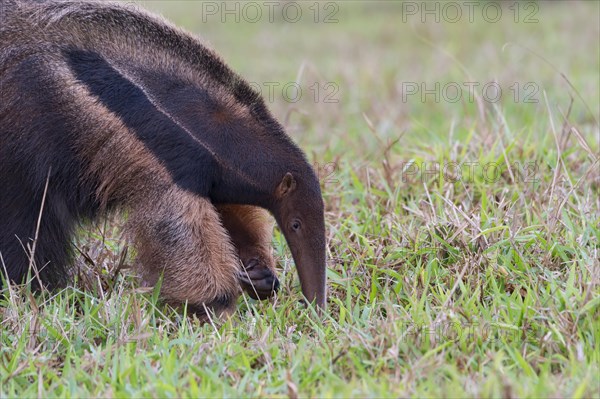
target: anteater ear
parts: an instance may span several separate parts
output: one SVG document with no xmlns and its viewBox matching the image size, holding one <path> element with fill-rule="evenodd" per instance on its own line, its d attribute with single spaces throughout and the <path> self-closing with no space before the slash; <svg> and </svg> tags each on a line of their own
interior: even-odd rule
<svg viewBox="0 0 600 399">
<path fill-rule="evenodd" d="M 288 172 L 283 178 L 278 187 L 276 191 L 277 197 L 281 198 L 287 195 L 291 192 L 296 188 L 296 182 L 292 174 Z"/>
</svg>

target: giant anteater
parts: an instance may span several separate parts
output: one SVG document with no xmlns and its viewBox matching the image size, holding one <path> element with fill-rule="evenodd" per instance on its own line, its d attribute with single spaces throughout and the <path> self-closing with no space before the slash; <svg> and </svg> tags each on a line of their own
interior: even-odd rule
<svg viewBox="0 0 600 399">
<path fill-rule="evenodd" d="M 231 311 L 243 286 L 259 297 L 268 296 L 278 282 L 274 276 L 270 251 L 271 227 L 262 214 L 264 208 L 272 214 L 286 238 L 297 267 L 304 296 L 321 307 L 325 305 L 326 265 L 324 206 L 317 177 L 301 150 L 294 144 L 268 110 L 259 95 L 200 40 L 153 15 L 115 4 L 73 1 L 0 0 L 0 252 L 8 280 L 22 283 L 28 274 L 48 288 L 63 284 L 70 274 L 68 267 L 72 257 L 71 237 L 78 222 L 98 218 L 115 209 L 129 213 L 126 228 L 137 250 L 137 262 L 145 281 L 153 285 L 162 274 L 161 296 L 172 304 L 185 304 L 202 316 L 207 308 L 219 313 Z"/>
</svg>

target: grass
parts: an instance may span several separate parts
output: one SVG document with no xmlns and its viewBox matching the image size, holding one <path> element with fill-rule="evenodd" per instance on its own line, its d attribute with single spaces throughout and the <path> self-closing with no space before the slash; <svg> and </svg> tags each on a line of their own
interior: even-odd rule
<svg viewBox="0 0 600 399">
<path fill-rule="evenodd" d="M 155 291 L 140 288 L 129 267 L 132 251 L 120 235 L 119 219 L 84 228 L 77 241 L 79 278 L 71 288 L 35 296 L 23 287 L 12 287 L 0 309 L 0 397 L 60 396 L 65 397 L 443 397 L 600 397 L 599 142 L 599 3 L 537 3 L 536 23 L 515 22 L 508 2 L 503 5 L 503 18 L 493 25 L 477 15 L 473 23 L 421 22 L 418 14 L 404 21 L 400 3 L 340 2 L 335 24 L 313 23 L 308 3 L 301 3 L 306 17 L 294 25 L 278 17 L 273 23 L 222 23 L 219 16 L 203 18 L 201 2 L 143 2 L 189 30 L 202 34 L 237 71 L 266 90 L 268 82 L 299 82 L 304 96 L 293 104 L 276 91 L 270 106 L 317 167 L 322 177 L 329 244 L 329 308 L 322 324 L 311 310 L 299 306 L 299 285 L 286 243 L 277 231 L 273 243 L 281 262 L 282 291 L 272 302 L 259 302 L 243 297 L 233 318 L 203 325 L 160 304 Z M 497 83 L 504 92 L 494 103 L 477 88 L 472 100 L 450 101 L 440 93 L 444 85 L 453 82 L 464 88 L 464 82 Z M 410 83 L 433 88 L 440 83 L 439 97 L 405 94 Z M 324 102 L 327 82 L 333 84 L 336 102 Z M 321 88 L 316 100 L 310 88 L 315 82 Z"/>
</svg>

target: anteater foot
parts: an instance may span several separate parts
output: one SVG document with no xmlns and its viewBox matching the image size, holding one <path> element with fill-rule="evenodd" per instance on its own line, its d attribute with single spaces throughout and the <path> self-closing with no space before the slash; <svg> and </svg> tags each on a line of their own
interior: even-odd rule
<svg viewBox="0 0 600 399">
<path fill-rule="evenodd" d="M 278 291 L 280 284 L 278 279 L 266 262 L 259 258 L 252 258 L 244 262 L 240 278 L 240 283 L 242 287 L 248 294 L 251 298 L 263 300 L 271 297 Z"/>
</svg>

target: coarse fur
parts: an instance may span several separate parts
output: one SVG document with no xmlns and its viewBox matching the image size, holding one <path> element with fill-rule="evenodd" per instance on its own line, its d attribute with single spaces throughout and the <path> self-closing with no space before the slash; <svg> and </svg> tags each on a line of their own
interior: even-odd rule
<svg viewBox="0 0 600 399">
<path fill-rule="evenodd" d="M 161 296 L 173 304 L 187 303 L 201 314 L 207 308 L 229 313 L 241 289 L 249 282 L 259 282 L 258 297 L 265 296 L 269 283 L 275 288 L 276 278 L 263 271 L 274 267 L 269 245 L 272 226 L 256 206 L 271 212 L 284 233 L 296 261 L 304 294 L 323 307 L 325 295 L 325 252 L 323 206 L 318 180 L 303 154 L 268 111 L 259 95 L 199 40 L 155 16 L 116 4 L 87 2 L 2 0 L 0 7 L 0 235 L 0 252 L 10 280 L 22 282 L 33 263 L 43 285 L 52 287 L 63 284 L 70 274 L 66 270 L 72 255 L 70 239 L 79 220 L 93 220 L 114 209 L 129 211 L 127 229 L 137 247 L 139 265 L 145 279 L 152 284 L 163 273 Z M 33 262 L 28 257 L 43 205 Z M 239 268 L 240 257 L 246 269 Z"/>
</svg>

